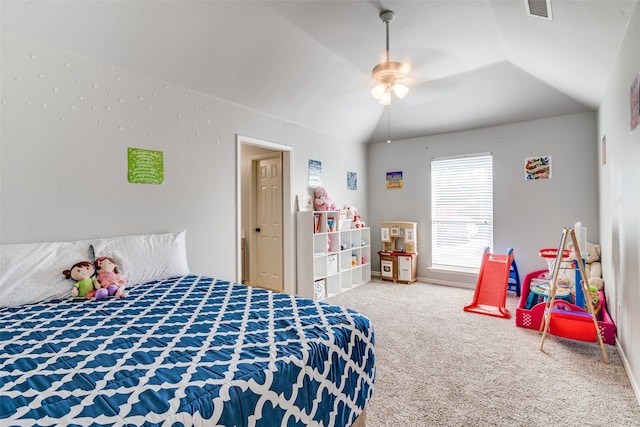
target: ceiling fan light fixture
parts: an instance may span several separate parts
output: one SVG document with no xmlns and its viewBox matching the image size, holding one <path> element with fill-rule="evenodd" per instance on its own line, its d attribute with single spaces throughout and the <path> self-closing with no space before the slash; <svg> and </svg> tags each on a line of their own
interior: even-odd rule
<svg viewBox="0 0 640 427">
<path fill-rule="evenodd" d="M 383 94 L 379 99 L 379 103 L 385 106 L 386 106 L 390 105 L 391 101 L 391 95 L 390 91 L 386 90 Z"/>
<path fill-rule="evenodd" d="M 403 99 L 407 94 L 409 89 L 408 88 L 408 87 L 402 84 L 398 83 L 396 83 L 393 88 L 394 92 L 399 99 Z"/>
<path fill-rule="evenodd" d="M 384 94 L 386 90 L 386 86 L 381 83 L 377 85 L 371 90 L 371 93 L 374 98 L 379 100 Z"/>
<path fill-rule="evenodd" d="M 372 71 L 372 75 L 373 79 L 379 82 L 391 83 L 395 83 L 398 79 L 404 78 L 404 66 L 400 62 L 394 61 L 385 61 L 385 62 L 378 64 L 374 67 Z"/>
<path fill-rule="evenodd" d="M 402 99 L 407 95 L 409 88 L 401 82 L 405 77 L 405 66 L 399 62 L 389 60 L 389 23 L 394 19 L 394 12 L 386 10 L 380 13 L 380 18 L 386 26 L 386 61 L 378 64 L 372 69 L 372 77 L 374 81 L 378 83 L 371 91 L 372 96 L 377 99 L 384 105 L 389 105 L 391 101 L 391 92 L 393 91 L 398 98 Z"/>
</svg>

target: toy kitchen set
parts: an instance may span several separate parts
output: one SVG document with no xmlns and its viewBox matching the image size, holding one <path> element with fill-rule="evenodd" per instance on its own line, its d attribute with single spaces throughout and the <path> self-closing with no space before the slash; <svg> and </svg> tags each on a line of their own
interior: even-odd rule
<svg viewBox="0 0 640 427">
<path fill-rule="evenodd" d="M 417 263 L 417 223 L 413 222 L 399 221 L 381 222 L 381 229 L 382 251 L 378 252 L 380 259 L 380 277 L 382 280 L 408 284 L 416 281 Z"/>
</svg>

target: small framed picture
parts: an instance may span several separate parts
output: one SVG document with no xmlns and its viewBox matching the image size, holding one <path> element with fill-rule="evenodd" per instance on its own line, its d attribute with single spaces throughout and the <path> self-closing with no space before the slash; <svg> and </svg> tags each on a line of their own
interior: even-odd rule
<svg viewBox="0 0 640 427">
<path fill-rule="evenodd" d="M 640 124 L 640 73 L 634 79 L 631 85 L 630 90 L 630 130 L 634 131 L 636 127 Z"/>
<path fill-rule="evenodd" d="M 384 242 L 388 242 L 390 241 L 390 237 L 389 228 L 381 228 L 381 240 Z"/>
<path fill-rule="evenodd" d="M 552 175 L 551 156 L 540 156 L 536 157 L 524 158 L 525 180 L 540 180 L 551 179 Z"/>
<path fill-rule="evenodd" d="M 393 172 L 386 172 L 386 190 L 395 189 L 403 189 L 403 171 L 395 171 Z"/>
<path fill-rule="evenodd" d="M 353 172 L 347 172 L 347 189 L 350 190 L 357 190 L 357 173 Z"/>
</svg>

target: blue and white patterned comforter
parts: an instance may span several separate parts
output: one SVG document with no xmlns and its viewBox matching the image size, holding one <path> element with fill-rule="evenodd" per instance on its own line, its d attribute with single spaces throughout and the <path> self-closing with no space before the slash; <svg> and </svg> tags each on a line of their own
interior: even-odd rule
<svg viewBox="0 0 640 427">
<path fill-rule="evenodd" d="M 191 275 L 137 286 L 123 299 L 57 301 L 0 310 L 0 425 L 147 425 L 296 426 L 348 426 L 360 414 L 372 395 L 375 372 L 374 333 L 369 320 L 354 311 L 297 297 Z"/>
</svg>

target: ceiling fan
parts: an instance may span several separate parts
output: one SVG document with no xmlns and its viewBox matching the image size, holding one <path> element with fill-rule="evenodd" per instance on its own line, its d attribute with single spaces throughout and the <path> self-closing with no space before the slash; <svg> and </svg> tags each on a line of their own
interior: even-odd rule
<svg viewBox="0 0 640 427">
<path fill-rule="evenodd" d="M 382 10 L 379 15 L 380 19 L 386 26 L 386 42 L 385 61 L 378 64 L 372 69 L 372 78 L 377 84 L 371 91 L 372 96 L 379 101 L 379 103 L 386 106 L 390 105 L 392 91 L 400 100 L 407 95 L 409 88 L 403 83 L 409 71 L 408 67 L 399 62 L 390 60 L 389 47 L 389 25 L 393 20 L 395 15 L 393 11 L 387 10 Z"/>
</svg>

